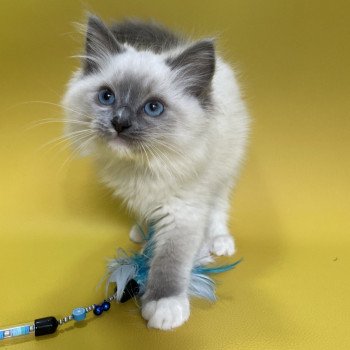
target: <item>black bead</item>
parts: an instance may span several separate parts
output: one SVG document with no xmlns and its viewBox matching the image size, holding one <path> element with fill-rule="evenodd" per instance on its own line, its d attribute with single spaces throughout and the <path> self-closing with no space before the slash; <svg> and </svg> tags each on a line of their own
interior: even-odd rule
<svg viewBox="0 0 350 350">
<path fill-rule="evenodd" d="M 55 333 L 59 323 L 58 322 L 56 318 L 52 316 L 48 317 L 42 318 L 34 320 L 35 330 L 35 336 L 40 336 Z"/>
<path fill-rule="evenodd" d="M 127 284 L 124 289 L 123 294 L 121 298 L 120 302 L 123 303 L 127 301 L 137 295 L 138 295 L 139 291 L 139 286 L 137 282 L 133 279 L 131 279 Z"/>
</svg>

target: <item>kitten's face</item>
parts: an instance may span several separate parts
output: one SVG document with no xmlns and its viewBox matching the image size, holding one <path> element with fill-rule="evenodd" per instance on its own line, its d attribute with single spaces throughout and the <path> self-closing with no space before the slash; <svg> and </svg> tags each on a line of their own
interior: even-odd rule
<svg viewBox="0 0 350 350">
<path fill-rule="evenodd" d="M 66 134 L 82 153 L 89 153 L 106 148 L 112 151 L 116 156 L 137 159 L 147 162 L 154 157 L 165 157 L 173 152 L 184 152 L 189 147 L 194 137 L 198 138 L 205 133 L 206 121 L 205 113 L 209 100 L 210 81 L 213 73 L 213 61 L 208 59 L 208 54 L 212 53 L 211 59 L 214 59 L 211 41 L 201 42 L 196 47 L 187 49 L 188 55 L 181 51 L 176 55 L 168 53 L 155 54 L 151 51 L 139 51 L 129 46 L 119 44 L 105 25 L 94 17 L 89 20 L 87 32 L 87 52 L 83 68 L 73 78 L 63 101 L 67 115 Z M 199 57 L 204 57 L 208 78 L 203 82 L 203 73 L 197 79 L 196 75 Z"/>
</svg>

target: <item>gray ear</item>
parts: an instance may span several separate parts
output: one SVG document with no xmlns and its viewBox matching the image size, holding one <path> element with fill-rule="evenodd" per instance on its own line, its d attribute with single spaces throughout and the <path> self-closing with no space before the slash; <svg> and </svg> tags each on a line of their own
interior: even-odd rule
<svg viewBox="0 0 350 350">
<path fill-rule="evenodd" d="M 86 38 L 85 47 L 86 55 L 84 65 L 84 69 L 85 73 L 95 72 L 98 68 L 98 62 L 102 59 L 106 58 L 110 54 L 114 54 L 122 52 L 123 48 L 118 42 L 112 33 L 107 26 L 103 23 L 101 19 L 91 14 L 88 18 L 86 33 Z"/>
<path fill-rule="evenodd" d="M 215 69 L 215 50 L 213 40 L 206 40 L 198 41 L 177 56 L 169 58 L 167 61 L 172 70 L 178 70 L 180 78 L 184 80 L 185 88 L 187 91 L 197 97 L 206 97 L 210 89 L 210 85 Z"/>
</svg>

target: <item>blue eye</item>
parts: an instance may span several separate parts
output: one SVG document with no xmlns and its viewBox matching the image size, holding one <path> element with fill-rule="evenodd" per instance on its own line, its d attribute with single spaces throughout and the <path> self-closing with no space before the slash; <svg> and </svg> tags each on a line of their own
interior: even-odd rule
<svg viewBox="0 0 350 350">
<path fill-rule="evenodd" d="M 146 103 L 144 107 L 144 111 L 147 115 L 152 117 L 156 117 L 162 114 L 164 110 L 164 108 L 163 104 L 158 101 L 154 100 L 156 101 L 151 101 Z"/>
<path fill-rule="evenodd" d="M 108 88 L 104 88 L 100 90 L 98 94 L 98 99 L 101 104 L 106 105 L 112 105 L 115 101 L 115 96 L 113 92 L 113 91 Z"/>
</svg>

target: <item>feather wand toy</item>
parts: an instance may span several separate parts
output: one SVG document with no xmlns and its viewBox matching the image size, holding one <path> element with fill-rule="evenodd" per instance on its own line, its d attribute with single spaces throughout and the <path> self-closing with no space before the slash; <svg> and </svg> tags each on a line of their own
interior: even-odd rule
<svg viewBox="0 0 350 350">
<path fill-rule="evenodd" d="M 153 230 L 150 226 L 146 235 L 143 249 L 139 252 L 128 256 L 123 249 L 118 249 L 117 258 L 110 260 L 108 267 L 106 289 L 106 295 L 110 284 L 116 284 L 114 293 L 99 304 L 93 304 L 86 307 L 80 307 L 73 309 L 72 313 L 62 318 L 58 319 L 52 316 L 37 319 L 33 322 L 0 328 L 0 341 L 21 336 L 33 335 L 37 336 L 41 336 L 55 333 L 59 327 L 71 321 L 81 322 L 85 320 L 89 312 L 93 312 L 94 316 L 99 316 L 110 309 L 112 300 L 123 303 L 134 297 L 141 297 L 145 291 L 146 285 L 154 248 Z M 198 297 L 214 301 L 216 300 L 215 289 L 215 281 L 208 275 L 221 273 L 232 269 L 242 260 L 239 260 L 231 264 L 213 267 L 205 266 L 214 261 L 208 250 L 202 250 L 197 256 L 191 275 L 189 289 L 189 294 Z"/>
</svg>

